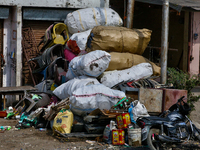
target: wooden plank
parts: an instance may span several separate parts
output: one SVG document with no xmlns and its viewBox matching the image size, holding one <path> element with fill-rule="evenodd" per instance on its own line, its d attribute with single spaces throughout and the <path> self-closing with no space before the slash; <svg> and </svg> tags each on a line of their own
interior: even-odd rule
<svg viewBox="0 0 200 150">
<path fill-rule="evenodd" d="M 184 24 L 184 32 L 183 47 L 183 71 L 187 72 L 188 70 L 188 41 L 189 27 L 189 12 L 185 11 Z"/>
<path fill-rule="evenodd" d="M 0 93 L 6 93 L 4 94 L 11 92 L 16 93 L 17 92 L 21 92 L 33 90 L 37 90 L 38 89 L 31 86 L 17 86 L 15 87 L 0 87 Z"/>
</svg>

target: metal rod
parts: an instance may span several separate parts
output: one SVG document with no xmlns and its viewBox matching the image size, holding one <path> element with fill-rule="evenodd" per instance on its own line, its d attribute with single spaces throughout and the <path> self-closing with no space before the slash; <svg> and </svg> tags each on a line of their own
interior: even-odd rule
<svg viewBox="0 0 200 150">
<path fill-rule="evenodd" d="M 162 16 L 162 29 L 161 46 L 161 82 L 162 84 L 166 84 L 167 76 L 167 61 L 168 45 L 168 39 L 169 23 L 169 0 L 165 0 L 163 1 Z"/>
<path fill-rule="evenodd" d="M 126 23 L 127 28 L 133 28 L 133 20 L 134 8 L 134 4 L 135 0 L 128 0 L 128 4 L 127 8 L 128 6 L 127 11 L 127 25 Z"/>
</svg>

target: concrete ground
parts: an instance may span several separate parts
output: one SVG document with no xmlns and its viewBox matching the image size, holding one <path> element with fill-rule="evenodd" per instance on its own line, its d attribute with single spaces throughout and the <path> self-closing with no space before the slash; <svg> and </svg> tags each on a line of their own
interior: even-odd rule
<svg viewBox="0 0 200 150">
<path fill-rule="evenodd" d="M 191 112 L 190 117 L 190 118 L 197 127 L 198 128 L 200 129 L 200 100 L 198 101 L 194 104 L 195 106 L 195 110 Z M 192 93 L 195 95 L 200 95 L 200 86 L 198 86 L 192 89 Z"/>
</svg>

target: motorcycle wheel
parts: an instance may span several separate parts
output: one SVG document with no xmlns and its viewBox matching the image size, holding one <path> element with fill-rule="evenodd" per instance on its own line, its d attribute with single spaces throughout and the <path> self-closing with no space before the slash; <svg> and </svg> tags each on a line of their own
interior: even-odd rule
<svg viewBox="0 0 200 150">
<path fill-rule="evenodd" d="M 173 148 L 165 147 L 165 149 L 161 143 L 159 143 L 161 142 L 155 139 L 153 139 L 152 135 L 155 134 L 161 134 L 161 130 L 157 128 L 151 128 L 148 135 L 147 139 L 147 143 L 150 149 L 151 150 L 170 150 Z"/>
<path fill-rule="evenodd" d="M 196 139 L 200 142 L 200 132 L 198 128 L 193 124 L 194 132 L 198 132 L 195 134 Z"/>
<path fill-rule="evenodd" d="M 161 146 L 160 142 L 154 139 L 153 138 L 153 134 L 160 134 L 160 129 L 155 128 L 151 128 L 148 135 L 147 139 L 147 143 L 150 149 L 153 150 L 158 150 L 162 147 Z"/>
</svg>

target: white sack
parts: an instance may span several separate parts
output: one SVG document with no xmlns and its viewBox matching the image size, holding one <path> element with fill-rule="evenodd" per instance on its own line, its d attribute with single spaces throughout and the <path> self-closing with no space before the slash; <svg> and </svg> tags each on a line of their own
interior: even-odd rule
<svg viewBox="0 0 200 150">
<path fill-rule="evenodd" d="M 63 99 L 67 98 L 68 97 L 72 96 L 72 92 L 81 87 L 89 85 L 100 84 L 98 80 L 95 78 L 88 77 L 84 76 L 80 76 L 75 78 L 71 80 L 70 80 L 67 82 L 62 84 L 56 88 L 53 92 L 53 94 L 55 94 L 58 98 Z"/>
<path fill-rule="evenodd" d="M 86 115 L 86 113 L 89 113 L 94 110 L 98 108 L 101 109 L 109 109 L 114 105 L 121 99 L 126 96 L 124 92 L 117 90 L 113 90 L 101 84 L 96 84 L 98 85 L 92 85 L 86 86 L 79 88 L 73 92 L 73 94 L 70 98 L 71 108 L 72 112 L 77 115 Z"/>
<path fill-rule="evenodd" d="M 102 78 L 101 76 L 100 82 L 106 86 L 111 88 L 112 87 L 121 82 L 126 81 L 136 80 L 147 77 L 151 76 L 153 73 L 152 67 L 151 64 L 147 63 L 141 63 L 128 69 L 123 70 L 119 71 L 112 71 L 104 72 Z"/>
<path fill-rule="evenodd" d="M 92 29 L 89 29 L 89 30 L 82 32 L 78 33 L 74 33 L 70 38 L 71 40 L 75 40 L 77 44 L 80 49 L 81 50 L 85 50 L 86 45 L 88 37 L 89 36 Z"/>
<path fill-rule="evenodd" d="M 108 67 L 109 63 L 111 59 L 111 58 L 110 54 L 104 51 L 98 50 L 94 51 L 93 51 L 84 55 L 78 56 L 72 59 L 69 64 L 68 70 L 66 76 L 68 80 L 73 79 L 73 78 L 78 76 L 85 75 L 93 77 L 97 77 L 103 73 Z"/>
<path fill-rule="evenodd" d="M 137 100 L 133 101 L 131 105 L 133 105 L 132 112 L 134 121 L 135 120 L 136 121 L 138 117 L 145 117 L 149 116 L 149 115 L 145 106 Z"/>
<path fill-rule="evenodd" d="M 95 7 L 97 8 L 90 8 L 80 9 L 68 14 L 64 22 L 68 27 L 69 32 L 72 34 L 85 31 L 89 29 L 91 29 L 96 26 L 102 25 L 103 26 L 122 26 L 123 22 L 121 18 L 117 12 L 110 8 L 101 8 Z"/>
</svg>

